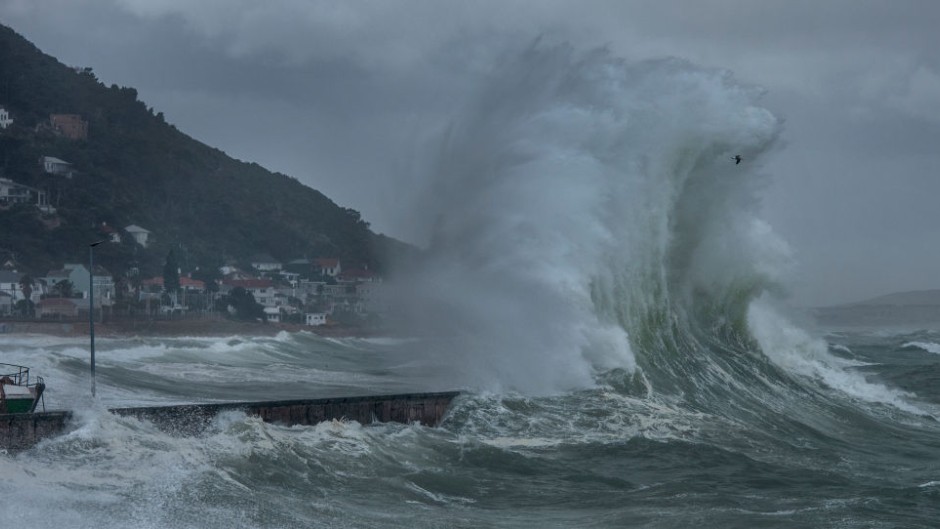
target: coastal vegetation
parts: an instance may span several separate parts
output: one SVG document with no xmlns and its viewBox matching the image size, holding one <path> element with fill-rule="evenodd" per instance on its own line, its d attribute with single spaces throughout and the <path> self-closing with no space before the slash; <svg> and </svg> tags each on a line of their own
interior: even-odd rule
<svg viewBox="0 0 940 529">
<path fill-rule="evenodd" d="M 22 269 L 43 273 L 67 262 L 84 262 L 90 242 L 113 237 L 114 243 L 95 247 L 95 262 L 105 267 L 116 279 L 161 275 L 169 252 L 184 274 L 215 269 L 227 262 L 243 263 L 253 253 L 264 252 L 283 261 L 304 256 L 332 256 L 381 273 L 391 254 L 411 251 L 409 246 L 372 231 L 358 211 L 337 205 L 325 195 L 284 174 L 274 173 L 254 163 L 237 160 L 186 135 L 138 98 L 135 88 L 101 83 L 90 67 L 70 67 L 45 54 L 8 27 L 0 26 L 0 105 L 10 113 L 14 123 L 0 131 L 0 176 L 45 194 L 50 207 L 43 211 L 29 203 L 8 203 L 0 206 L 0 259 L 13 261 Z M 85 135 L 66 135 L 56 128 L 52 115 L 77 116 L 86 127 Z M 152 232 L 148 244 L 139 244 L 120 230 L 129 225 L 141 226 Z M 40 162 L 45 156 L 68 162 L 68 173 L 52 174 Z"/>
</svg>

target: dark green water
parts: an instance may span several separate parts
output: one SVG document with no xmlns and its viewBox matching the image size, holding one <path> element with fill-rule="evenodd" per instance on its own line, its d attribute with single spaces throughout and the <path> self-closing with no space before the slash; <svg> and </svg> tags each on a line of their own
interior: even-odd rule
<svg viewBox="0 0 940 529">
<path fill-rule="evenodd" d="M 15 527 L 581 527 L 935 527 L 940 515 L 940 426 L 934 416 L 940 405 L 940 333 L 927 331 L 899 333 L 858 331 L 828 334 L 827 368 L 806 375 L 797 364 L 745 356 L 675 391 L 656 391 L 655 381 L 637 385 L 631 375 L 615 371 L 600 377 L 597 387 L 541 397 L 470 392 L 459 398 L 440 429 L 398 424 L 371 426 L 340 422 L 288 429 L 235 414 L 220 418 L 208 434 L 195 438 L 172 437 L 136 420 L 114 417 L 100 411 L 104 406 L 237 399 L 246 391 L 272 398 L 439 389 L 434 374 L 447 368 L 413 355 L 415 342 L 330 341 L 304 335 L 267 338 L 105 340 L 99 344 L 99 403 L 88 401 L 85 351 L 81 343 L 37 337 L 9 339 L 0 351 L 3 361 L 30 364 L 50 382 L 49 407 L 83 407 L 74 430 L 24 453 L 0 455 L 0 517 Z M 711 384 L 739 368 L 745 380 Z M 759 377 L 748 379 L 752 362 Z"/>
</svg>

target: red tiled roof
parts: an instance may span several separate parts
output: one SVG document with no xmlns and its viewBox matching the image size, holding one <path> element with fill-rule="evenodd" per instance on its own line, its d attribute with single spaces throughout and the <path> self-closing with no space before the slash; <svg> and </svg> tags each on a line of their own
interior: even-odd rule
<svg viewBox="0 0 940 529">
<path fill-rule="evenodd" d="M 241 287 L 246 289 L 261 288 L 269 288 L 274 286 L 274 281 L 267 279 L 224 279 L 223 284 L 234 287 Z"/>
<path fill-rule="evenodd" d="M 182 275 L 179 279 L 180 283 L 180 287 L 184 288 L 201 289 L 205 289 L 205 284 L 203 281 L 190 278 Z M 143 280 L 142 284 L 146 286 L 158 286 L 162 287 L 164 284 L 164 278 L 161 276 L 156 276 L 152 278 Z"/>
<path fill-rule="evenodd" d="M 341 278 L 346 278 L 355 279 L 353 278 L 364 279 L 373 278 L 376 276 L 373 272 L 366 269 L 352 269 L 348 270 L 344 270 L 340 275 Z"/>
<path fill-rule="evenodd" d="M 41 307 L 59 307 L 70 306 L 74 307 L 75 303 L 71 299 L 67 298 L 45 298 L 40 300 L 37 305 Z M 84 304 L 87 305 L 87 302 Z"/>
<path fill-rule="evenodd" d="M 326 268 L 333 268 L 339 264 L 339 259 L 335 258 L 318 258 L 314 259 L 314 263 L 321 267 Z"/>
</svg>

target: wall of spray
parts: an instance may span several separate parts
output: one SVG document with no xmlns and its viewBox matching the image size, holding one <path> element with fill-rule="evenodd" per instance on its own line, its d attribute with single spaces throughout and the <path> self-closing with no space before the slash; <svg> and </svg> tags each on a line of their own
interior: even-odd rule
<svg viewBox="0 0 940 529">
<path fill-rule="evenodd" d="M 423 166 L 416 206 L 408 211 L 428 227 L 427 259 L 397 277 L 412 328 L 438 339 L 428 352 L 451 364 L 469 384 L 495 390 L 548 393 L 593 385 L 597 372 L 618 368 L 632 372 L 643 349 L 663 345 L 650 339 L 663 334 L 663 327 L 704 299 L 709 305 L 743 302 L 736 314 L 743 319 L 747 301 L 772 282 L 787 248 L 759 218 L 760 156 L 773 147 L 781 125 L 770 112 L 757 106 L 760 90 L 737 83 L 727 71 L 701 69 L 676 58 L 628 64 L 602 49 L 580 54 L 568 46 L 549 46 L 538 43 L 523 53 L 506 59 L 491 75 L 473 103 L 462 109 L 438 142 L 431 162 Z M 730 157 L 740 153 L 747 162 L 736 166 Z"/>
</svg>

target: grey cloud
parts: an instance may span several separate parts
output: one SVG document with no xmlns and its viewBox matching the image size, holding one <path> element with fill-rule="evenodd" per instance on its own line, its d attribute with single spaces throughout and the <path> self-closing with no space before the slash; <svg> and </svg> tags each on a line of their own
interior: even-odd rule
<svg viewBox="0 0 940 529">
<path fill-rule="evenodd" d="M 142 98 L 182 129 L 230 154 L 297 177 L 345 205 L 360 209 L 378 230 L 407 238 L 415 231 L 397 212 L 407 198 L 407 179 L 398 174 L 419 162 L 424 143 L 442 128 L 507 49 L 519 49 L 540 35 L 583 48 L 602 45 L 630 59 L 673 55 L 707 66 L 731 69 L 740 80 L 766 87 L 765 105 L 785 120 L 785 147 L 767 163 L 774 182 L 764 197 L 766 216 L 796 251 L 802 266 L 792 283 L 796 302 L 805 303 L 851 300 L 896 289 L 937 287 L 927 270 L 940 260 L 940 242 L 929 228 L 940 221 L 928 197 L 937 196 L 940 61 L 940 4 L 931 1 L 881 2 L 855 0 L 764 2 L 725 0 L 674 2 L 564 1 L 455 3 L 427 1 L 335 3 L 292 0 L 262 3 L 246 0 L 49 0 L 43 2 L 0 0 L 0 19 L 66 63 L 93 66 L 102 81 L 138 87 Z M 904 257 L 895 272 L 885 274 L 885 249 Z"/>
</svg>

